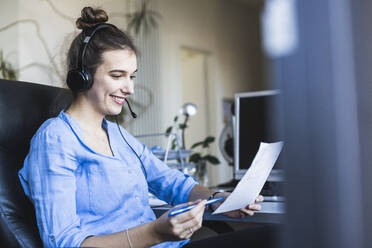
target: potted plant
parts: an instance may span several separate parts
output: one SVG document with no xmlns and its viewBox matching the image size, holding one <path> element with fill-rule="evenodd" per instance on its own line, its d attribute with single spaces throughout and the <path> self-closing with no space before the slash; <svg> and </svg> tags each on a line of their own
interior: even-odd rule
<svg viewBox="0 0 372 248">
<path fill-rule="evenodd" d="M 200 184 L 205 185 L 206 183 L 206 166 L 208 162 L 213 165 L 217 165 L 220 163 L 219 159 L 215 156 L 208 153 L 208 149 L 213 142 L 215 141 L 215 137 L 211 136 L 207 136 L 206 138 L 202 140 L 191 145 L 190 149 L 192 154 L 187 158 L 187 162 L 194 165 L 190 170 L 186 170 L 186 174 L 187 173 L 194 177 L 198 180 Z M 178 123 L 179 119 L 179 116 L 176 116 L 173 121 L 173 125 L 166 129 L 166 134 L 168 135 L 173 132 L 177 133 L 178 131 L 184 132 L 188 126 L 184 123 Z M 175 138 L 173 138 L 171 144 L 171 149 L 176 149 L 177 147 Z"/>
<path fill-rule="evenodd" d="M 3 57 L 3 53 L 1 49 L 0 50 L 0 77 L 4 79 L 11 80 L 17 80 L 17 73 L 16 71 L 10 63 L 6 61 L 5 60 Z"/>
</svg>

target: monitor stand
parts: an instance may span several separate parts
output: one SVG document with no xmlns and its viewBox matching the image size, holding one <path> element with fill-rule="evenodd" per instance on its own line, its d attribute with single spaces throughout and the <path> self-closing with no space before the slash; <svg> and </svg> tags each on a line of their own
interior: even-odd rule
<svg viewBox="0 0 372 248">
<path fill-rule="evenodd" d="M 283 186 L 284 188 L 284 183 L 280 181 L 267 181 L 264 185 L 262 190 L 261 190 L 260 194 L 264 196 L 266 202 L 267 201 L 284 201 L 284 191 Z M 239 181 L 240 180 L 232 179 L 230 181 L 223 183 L 211 188 L 213 190 L 224 192 L 232 192 L 236 186 L 239 182 Z"/>
<path fill-rule="evenodd" d="M 213 190 L 224 192 L 226 191 L 228 192 L 232 192 L 236 186 L 239 182 L 239 180 L 233 179 L 230 180 L 230 181 L 220 184 L 216 186 L 210 188 Z"/>
<path fill-rule="evenodd" d="M 232 179 L 229 181 L 218 185 L 217 187 L 226 188 L 235 188 L 236 186 L 239 182 L 239 180 L 233 179 Z"/>
</svg>

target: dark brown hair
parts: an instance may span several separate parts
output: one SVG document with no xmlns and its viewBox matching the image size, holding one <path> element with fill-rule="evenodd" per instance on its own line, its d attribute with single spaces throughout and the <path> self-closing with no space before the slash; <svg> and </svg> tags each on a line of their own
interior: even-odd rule
<svg viewBox="0 0 372 248">
<path fill-rule="evenodd" d="M 93 38 L 89 41 L 84 58 L 84 69 L 93 76 L 98 66 L 103 63 L 103 58 L 102 56 L 103 52 L 110 50 L 123 49 L 127 49 L 132 51 L 137 55 L 137 50 L 130 36 L 116 27 L 108 27 L 97 30 Z M 77 28 L 82 30 L 82 32 L 76 36 L 71 45 L 68 52 L 67 59 L 68 70 L 77 69 L 79 52 L 82 46 L 84 37 L 84 32 L 98 24 L 108 22 L 108 17 L 105 11 L 101 9 L 94 9 L 91 7 L 84 7 L 81 12 L 81 17 L 77 18 L 76 24 Z"/>
</svg>

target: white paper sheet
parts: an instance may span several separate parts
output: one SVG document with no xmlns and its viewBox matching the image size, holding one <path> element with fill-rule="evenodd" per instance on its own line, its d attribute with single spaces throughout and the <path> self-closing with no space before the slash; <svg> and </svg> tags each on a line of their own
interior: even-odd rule
<svg viewBox="0 0 372 248">
<path fill-rule="evenodd" d="M 266 181 L 281 151 L 283 146 L 283 142 L 277 142 L 275 143 L 261 143 L 258 151 L 250 167 L 237 185 L 233 192 L 229 196 L 213 213 L 214 214 L 222 213 L 243 208 L 250 204 L 254 203 Z"/>
</svg>

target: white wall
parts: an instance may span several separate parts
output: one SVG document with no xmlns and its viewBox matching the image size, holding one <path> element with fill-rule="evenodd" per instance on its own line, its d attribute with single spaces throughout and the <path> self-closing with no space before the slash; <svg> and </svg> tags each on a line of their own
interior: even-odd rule
<svg viewBox="0 0 372 248">
<path fill-rule="evenodd" d="M 9 62 L 16 67 L 18 66 L 18 27 L 13 27 L 0 32 L 0 48 L 3 52 L 4 58 Z M 8 24 L 17 20 L 18 18 L 18 1 L 0 1 L 0 29 L 4 28 Z"/>
<path fill-rule="evenodd" d="M 162 90 L 162 117 L 163 127 L 169 126 L 182 104 L 182 89 L 179 56 L 179 48 L 183 46 L 209 52 L 208 60 L 209 102 L 210 133 L 204 135 L 212 135 L 218 138 L 223 126 L 222 98 L 233 98 L 236 92 L 264 89 L 262 74 L 262 60 L 259 42 L 258 12 L 260 7 L 256 5 L 246 5 L 230 1 L 216 0 L 190 0 L 186 1 L 158 0 L 158 6 L 162 16 L 160 35 L 161 73 L 160 78 Z M 232 168 L 224 163 L 218 166 L 209 166 L 209 182 L 212 186 L 232 179 Z M 215 154 L 219 154 L 218 149 L 215 145 L 211 151 Z"/>
<path fill-rule="evenodd" d="M 123 29 L 127 28 L 127 20 L 124 16 L 130 12 L 137 10 L 142 1 L 137 0 L 90 0 L 84 1 L 66 0 L 62 1 L 52 0 L 2 0 L 0 4 L 0 28 L 17 21 L 20 23 L 0 33 L 0 48 L 4 50 L 7 60 L 20 69 L 18 80 L 62 87 L 65 87 L 66 65 L 66 55 L 72 40 L 80 31 L 76 29 L 75 22 L 83 6 L 101 7 L 109 14 L 109 22 Z M 143 102 L 151 98 L 149 92 L 156 93 L 158 80 L 156 76 L 154 62 L 157 58 L 151 55 L 157 51 L 157 43 L 152 41 L 158 38 L 153 33 L 143 37 L 136 37 L 135 41 L 142 55 L 139 59 L 139 70 L 137 82 L 137 92 L 131 99 L 135 101 L 134 108 L 139 116 L 136 120 L 136 125 L 130 125 L 134 123 L 131 118 L 126 118 L 125 126 L 132 132 L 139 134 L 146 132 L 159 132 L 160 128 L 156 125 L 157 113 L 160 107 L 154 99 L 149 106 L 139 105 L 135 102 Z"/>
<path fill-rule="evenodd" d="M 15 58 L 12 57 L 11 61 L 16 64 L 17 68 L 20 68 L 19 79 L 20 80 L 58 86 L 62 86 L 64 82 L 66 72 L 65 65 L 65 58 L 68 47 L 76 31 L 75 24 L 75 20 L 80 14 L 81 8 L 88 5 L 95 6 L 102 6 L 108 13 L 124 11 L 126 6 L 126 1 L 112 0 L 98 0 L 80 1 L 68 0 L 60 1 L 50 0 L 46 1 L 34 0 L 2 0 L 0 4 L 0 13 L 1 27 L 5 26 L 15 21 L 24 21 L 6 31 L 0 33 L 1 40 L 0 47 L 9 53 L 16 54 Z M 120 27 L 125 27 L 124 19 L 112 18 L 112 22 Z M 51 63 L 48 56 L 48 51 L 55 64 Z"/>
<path fill-rule="evenodd" d="M 147 36 L 139 36 L 136 41 L 142 53 L 139 59 L 138 89 L 133 99 L 139 102 L 144 102 L 150 98 L 149 105 L 144 113 L 141 106 L 135 107 L 140 117 L 128 127 L 135 134 L 162 132 L 169 125 L 182 104 L 182 84 L 179 59 L 179 48 L 183 46 L 208 52 L 208 60 L 209 116 L 210 126 L 208 135 L 218 137 L 223 127 L 222 98 L 233 98 L 236 92 L 265 89 L 263 76 L 261 50 L 259 40 L 259 4 L 245 4 L 228 0 L 151 0 L 153 7 L 158 9 L 162 16 L 159 23 L 159 28 Z M 17 20 L 30 19 L 36 21 L 40 28 L 41 40 L 36 31 L 35 25 L 29 22 L 20 24 L 6 31 L 0 33 L 0 45 L 8 59 L 20 69 L 19 80 L 59 86 L 63 86 L 66 72 L 65 65 L 65 57 L 67 49 L 76 30 L 74 23 L 84 5 L 100 6 L 108 12 L 111 22 L 121 28 L 126 28 L 126 19 L 118 17 L 118 13 L 123 14 L 138 7 L 141 1 L 137 0 L 88 0 L 84 1 L 66 0 L 62 1 L 52 0 L 1 0 L 0 5 L 0 28 Z M 209 183 L 215 184 L 227 181 L 232 177 L 232 168 L 223 164 L 216 167 L 209 166 Z M 57 68 L 57 73 L 50 62 L 42 41 L 43 39 Z M 215 155 L 219 152 L 216 146 L 211 150 Z M 146 92 L 151 91 L 151 98 Z"/>
</svg>

